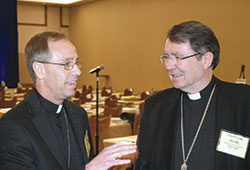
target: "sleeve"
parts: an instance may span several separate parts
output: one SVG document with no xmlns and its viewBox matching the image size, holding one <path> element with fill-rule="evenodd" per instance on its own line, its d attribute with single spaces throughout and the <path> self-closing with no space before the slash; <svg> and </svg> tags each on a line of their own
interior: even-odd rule
<svg viewBox="0 0 250 170">
<path fill-rule="evenodd" d="M 11 169 L 26 170 L 36 170 L 35 165 L 32 153 L 32 147 L 30 143 L 25 136 L 25 132 L 18 126 L 13 122 L 12 121 L 4 120 L 6 121 L 2 120 L 0 122 L 0 169 L 3 170 Z"/>
<path fill-rule="evenodd" d="M 148 131 L 149 125 L 149 121 L 147 105 L 147 100 L 144 105 L 143 111 L 140 124 L 139 132 L 137 141 L 137 145 L 139 153 L 138 158 L 135 163 L 134 170 L 147 170 L 147 163 L 148 143 L 149 135 Z"/>
</svg>

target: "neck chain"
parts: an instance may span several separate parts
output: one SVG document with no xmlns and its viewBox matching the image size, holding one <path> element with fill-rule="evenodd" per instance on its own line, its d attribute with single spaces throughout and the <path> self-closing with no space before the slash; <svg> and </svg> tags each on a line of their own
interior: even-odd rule
<svg viewBox="0 0 250 170">
<path fill-rule="evenodd" d="M 181 170 L 187 170 L 187 164 L 186 164 L 188 159 L 190 155 L 197 138 L 199 133 L 205 117 L 209 106 L 215 89 L 216 85 L 217 84 L 215 84 L 212 90 L 210 95 L 204 112 L 198 128 L 195 135 L 189 150 L 187 156 L 185 157 L 184 140 L 183 122 L 183 92 L 181 95 L 181 136 L 182 148 L 183 160 L 183 164 L 181 166 Z"/>
<path fill-rule="evenodd" d="M 63 112 L 64 115 L 66 127 L 67 142 L 68 159 L 67 162 L 68 168 L 70 168 L 70 161 L 71 157 L 70 152 L 71 152 L 70 143 L 69 128 L 68 120 L 66 114 L 65 109 L 64 111 L 64 107 L 63 110 L 64 114 Z"/>
</svg>

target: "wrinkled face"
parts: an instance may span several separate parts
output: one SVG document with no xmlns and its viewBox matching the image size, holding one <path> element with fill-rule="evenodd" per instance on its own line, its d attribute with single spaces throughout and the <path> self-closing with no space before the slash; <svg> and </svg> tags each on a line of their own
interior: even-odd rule
<svg viewBox="0 0 250 170">
<path fill-rule="evenodd" d="M 46 97 L 49 100 L 57 104 L 62 102 L 65 99 L 74 95 L 76 87 L 76 84 L 78 77 L 81 73 L 81 72 L 77 66 L 75 64 L 72 70 L 66 70 L 63 65 L 45 64 L 43 64 L 44 66 L 43 78 L 42 95 Z M 47 62 L 56 63 L 63 63 L 71 62 L 76 63 L 77 59 L 78 61 L 78 56 L 75 48 L 72 43 L 66 40 L 60 40 L 58 41 L 49 41 L 48 43 L 49 49 L 52 55 L 52 58 Z"/>
<path fill-rule="evenodd" d="M 202 89 L 204 85 L 206 85 L 208 77 L 208 75 L 206 69 L 204 68 L 204 64 L 203 59 L 199 60 L 194 56 L 194 57 L 187 58 L 183 60 L 176 60 L 176 58 L 181 58 L 195 54 L 196 54 L 196 52 L 192 50 L 192 49 L 189 42 L 181 43 L 176 43 L 172 42 L 168 39 L 167 38 L 165 45 L 164 51 L 164 55 L 168 56 L 170 59 L 165 60 L 165 67 L 168 72 L 170 78 L 175 88 L 179 89 L 185 92 L 192 93 L 198 92 L 198 91 Z"/>
</svg>

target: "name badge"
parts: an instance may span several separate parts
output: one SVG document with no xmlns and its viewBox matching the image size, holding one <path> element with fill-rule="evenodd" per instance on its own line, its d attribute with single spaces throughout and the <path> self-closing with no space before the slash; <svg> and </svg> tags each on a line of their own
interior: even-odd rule
<svg viewBox="0 0 250 170">
<path fill-rule="evenodd" d="M 249 138 L 235 133 L 224 130 L 221 130 L 220 137 L 219 135 L 218 143 L 216 149 L 218 151 L 228 154 L 245 159 L 246 154 L 249 142 Z"/>
</svg>

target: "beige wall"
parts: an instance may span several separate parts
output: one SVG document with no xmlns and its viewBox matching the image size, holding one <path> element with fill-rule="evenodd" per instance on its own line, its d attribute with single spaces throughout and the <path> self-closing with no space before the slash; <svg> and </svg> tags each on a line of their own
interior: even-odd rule
<svg viewBox="0 0 250 170">
<path fill-rule="evenodd" d="M 48 6 L 47 9 L 47 24 L 45 25 L 46 21 L 45 15 L 46 11 L 44 6 L 42 5 L 26 4 L 18 3 L 17 7 L 18 13 L 18 40 L 19 62 L 19 79 L 21 83 L 31 83 L 32 81 L 27 70 L 25 65 L 24 50 L 26 44 L 31 37 L 36 34 L 45 31 L 54 31 L 61 32 L 68 36 L 68 27 L 62 27 L 60 21 L 60 7 L 56 6 Z M 62 25 L 68 25 L 68 8 L 64 7 L 63 9 L 62 16 Z"/>
<path fill-rule="evenodd" d="M 105 69 L 100 73 L 109 75 L 110 77 L 108 84 L 117 90 L 121 90 L 127 87 L 134 87 L 136 91 L 149 90 L 154 87 L 157 90 L 172 86 L 166 71 L 159 61 L 159 57 L 162 53 L 166 34 L 172 25 L 188 20 L 198 20 L 212 27 L 220 42 L 221 46 L 221 62 L 215 72 L 215 75 L 226 81 L 234 82 L 239 75 L 241 63 L 246 65 L 246 76 L 249 85 L 250 79 L 250 28 L 250 0 L 212 0 L 208 1 L 200 0 L 103 0 L 97 2 L 70 8 L 69 11 L 69 37 L 77 47 L 79 55 L 85 64 L 80 79 L 80 84 L 90 84 L 95 85 L 95 75 L 89 75 L 88 71 L 92 68 L 101 64 L 105 64 Z M 103 79 L 102 85 L 106 84 Z"/>
<path fill-rule="evenodd" d="M 99 73 L 105 75 L 109 75 L 109 79 L 101 78 L 101 87 L 106 85 L 111 86 L 116 90 L 122 90 L 127 87 L 132 87 L 137 91 L 150 90 L 153 88 L 157 90 L 172 86 L 164 67 L 159 63 L 159 56 L 162 55 L 166 33 L 170 29 L 172 25 L 188 20 L 198 20 L 212 27 L 220 42 L 221 46 L 221 61 L 214 74 L 223 80 L 234 82 L 239 75 L 241 64 L 246 64 L 246 69 L 247 83 L 250 84 L 250 28 L 250 0 L 212 0 L 208 1 L 202 0 L 102 0 L 96 2 L 69 8 L 69 11 L 64 12 L 63 23 L 69 24 L 69 28 L 61 27 L 59 23 L 59 7 L 48 7 L 48 26 L 36 26 L 18 25 L 19 34 L 20 70 L 20 82 L 31 82 L 24 64 L 23 51 L 25 45 L 31 36 L 39 32 L 47 30 L 57 31 L 66 33 L 78 49 L 78 53 L 84 64 L 78 85 L 91 84 L 95 87 L 95 75 L 90 75 L 87 71 L 101 64 L 105 64 L 105 69 Z M 31 5 L 22 5 L 18 4 L 18 21 L 43 23 L 43 6 Z M 29 13 L 33 10 L 32 14 Z"/>
</svg>

